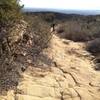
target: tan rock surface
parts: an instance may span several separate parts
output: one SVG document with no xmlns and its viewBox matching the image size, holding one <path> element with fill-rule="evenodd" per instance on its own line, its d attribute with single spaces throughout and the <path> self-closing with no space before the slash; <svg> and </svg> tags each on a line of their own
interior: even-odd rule
<svg viewBox="0 0 100 100">
<path fill-rule="evenodd" d="M 25 72 L 21 75 L 23 76 L 17 87 L 16 91 L 12 90 L 9 90 L 7 94 L 7 96 L 0 96 L 0 100 L 100 100 L 100 72 L 98 72 L 93 69 L 94 65 L 91 59 L 92 59 L 92 57 L 88 52 L 84 50 L 84 44 L 82 43 L 77 43 L 67 40 L 61 39 L 58 37 L 54 35 L 51 41 L 51 46 L 47 49 L 43 51 L 43 54 L 48 56 L 49 59 L 48 60 L 51 60 L 51 62 L 46 60 L 46 58 L 40 57 L 44 62 L 40 62 L 42 63 L 41 65 L 36 67 L 32 66 L 29 66 Z"/>
</svg>

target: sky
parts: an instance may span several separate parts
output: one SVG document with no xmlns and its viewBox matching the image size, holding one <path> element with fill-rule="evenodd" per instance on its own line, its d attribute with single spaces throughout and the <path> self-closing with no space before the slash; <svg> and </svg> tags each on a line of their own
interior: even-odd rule
<svg viewBox="0 0 100 100">
<path fill-rule="evenodd" d="M 24 4 L 24 7 L 31 8 L 45 8 L 60 9 L 65 9 L 80 10 L 100 10 L 100 0 L 21 0 L 21 3 Z"/>
</svg>

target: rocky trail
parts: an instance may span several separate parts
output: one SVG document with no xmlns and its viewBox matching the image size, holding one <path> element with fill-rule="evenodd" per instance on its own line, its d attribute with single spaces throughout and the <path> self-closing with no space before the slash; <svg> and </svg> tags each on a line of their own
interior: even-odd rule
<svg viewBox="0 0 100 100">
<path fill-rule="evenodd" d="M 45 49 L 44 50 L 40 55 L 38 61 L 40 62 L 37 66 L 29 65 L 25 72 L 22 73 L 21 81 L 19 82 L 17 87 L 13 91 L 13 89 L 8 91 L 7 94 L 8 95 L 2 95 L 0 96 L 0 100 L 100 100 L 100 72 L 94 70 L 93 56 L 88 52 L 85 49 L 85 44 L 83 43 L 74 42 L 69 40 L 62 39 L 55 35 L 53 35 L 50 46 L 49 48 Z"/>
</svg>

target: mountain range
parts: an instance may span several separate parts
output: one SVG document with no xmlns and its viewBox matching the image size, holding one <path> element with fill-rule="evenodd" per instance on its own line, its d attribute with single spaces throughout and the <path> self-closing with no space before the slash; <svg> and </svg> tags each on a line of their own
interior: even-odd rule
<svg viewBox="0 0 100 100">
<path fill-rule="evenodd" d="M 42 8 L 23 8 L 23 12 L 56 12 L 66 14 L 74 14 L 87 15 L 100 15 L 100 10 L 81 10 L 67 9 L 56 9 Z"/>
</svg>

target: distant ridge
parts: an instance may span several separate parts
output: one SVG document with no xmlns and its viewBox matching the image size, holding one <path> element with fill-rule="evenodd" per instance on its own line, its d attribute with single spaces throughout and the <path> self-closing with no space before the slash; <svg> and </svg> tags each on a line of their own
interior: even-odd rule
<svg viewBox="0 0 100 100">
<path fill-rule="evenodd" d="M 54 9 L 40 8 L 23 8 L 23 11 L 26 12 L 56 12 L 66 14 L 73 14 L 86 15 L 100 15 L 100 10 L 73 10 L 67 9 L 69 10 L 63 9 Z"/>
</svg>

